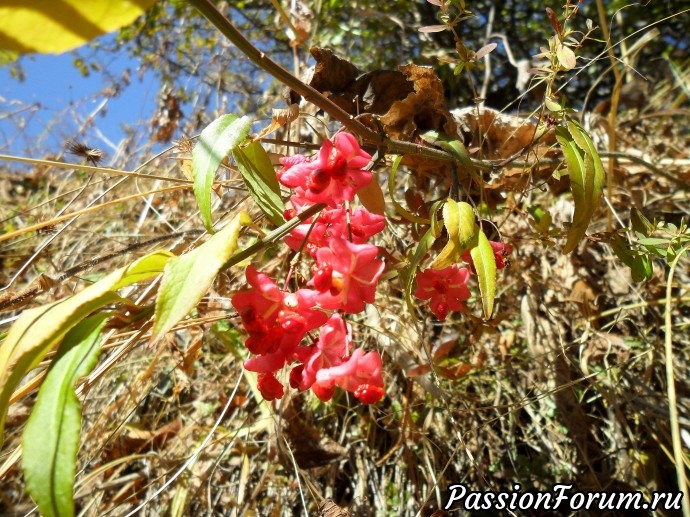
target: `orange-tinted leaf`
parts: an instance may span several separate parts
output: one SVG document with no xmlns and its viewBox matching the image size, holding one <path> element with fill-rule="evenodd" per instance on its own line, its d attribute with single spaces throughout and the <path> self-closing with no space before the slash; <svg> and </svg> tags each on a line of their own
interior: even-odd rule
<svg viewBox="0 0 690 517">
<path fill-rule="evenodd" d="M 371 212 L 380 215 L 385 215 L 385 199 L 380 185 L 376 180 L 375 174 L 371 182 L 357 193 L 358 198 L 364 207 Z"/>
</svg>

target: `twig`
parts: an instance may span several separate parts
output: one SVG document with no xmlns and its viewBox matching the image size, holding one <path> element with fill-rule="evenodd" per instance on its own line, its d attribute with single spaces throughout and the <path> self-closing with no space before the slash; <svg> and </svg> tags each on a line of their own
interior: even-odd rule
<svg viewBox="0 0 690 517">
<path fill-rule="evenodd" d="M 51 226 L 65 220 L 109 206 L 121 203 L 144 196 L 150 193 L 162 193 L 187 188 L 191 188 L 191 183 L 186 185 L 176 186 L 160 189 L 150 192 L 134 194 L 83 209 L 32 225 L 15 231 L 0 235 L 0 242 L 11 239 L 25 233 L 41 229 L 47 226 Z"/>
<path fill-rule="evenodd" d="M 223 265 L 222 270 L 226 269 L 231 266 L 240 263 L 249 258 L 268 245 L 276 242 L 286 235 L 296 227 L 301 224 L 310 217 L 322 211 L 327 205 L 320 203 L 311 206 L 303 211 L 295 217 L 278 228 L 269 233 L 252 245 L 235 254 Z"/>
<path fill-rule="evenodd" d="M 690 506 L 688 486 L 688 481 L 686 477 L 684 452 L 680 437 L 679 418 L 675 385 L 672 339 L 672 311 L 671 296 L 674 273 L 679 260 L 690 248 L 690 244 L 679 251 L 671 264 L 668 276 L 666 290 L 665 318 L 665 359 L 667 387 L 667 392 L 672 440 L 678 487 L 683 493 L 682 503 L 683 517 L 690 517 Z"/>
<path fill-rule="evenodd" d="M 134 243 L 122 249 L 109 254 L 103 255 L 84 262 L 66 270 L 50 282 L 39 282 L 38 284 L 24 290 L 18 294 L 4 300 L 0 298 L 0 311 L 10 308 L 16 305 L 23 305 L 36 296 L 46 291 L 49 287 L 48 283 L 60 283 L 71 277 L 102 263 L 117 257 L 145 247 L 149 245 L 184 236 L 204 233 L 202 230 L 191 230 L 163 235 L 141 242 Z"/>
<path fill-rule="evenodd" d="M 208 0 L 189 0 L 189 2 L 252 61 L 259 67 L 287 86 L 336 120 L 343 124 L 347 129 L 361 137 L 364 141 L 392 154 L 412 154 L 439 161 L 448 162 L 458 161 L 452 154 L 437 148 L 433 148 L 409 142 L 386 138 L 378 134 L 360 122 L 314 88 L 306 84 L 279 65 L 258 49 L 242 35 L 222 13 Z M 475 167 L 485 170 L 491 170 L 490 166 L 480 160 L 472 160 Z"/>
<path fill-rule="evenodd" d="M 686 190 L 687 188 L 687 182 L 643 159 L 637 156 L 623 152 L 599 152 L 601 158 L 613 157 L 630 161 L 643 166 L 656 174 L 665 178 Z M 500 169 L 510 164 L 514 167 L 530 168 L 539 165 L 559 165 L 563 160 L 541 160 L 533 162 L 527 161 L 512 160 L 513 156 L 508 161 L 504 160 L 489 161 L 489 165 L 494 169 Z M 523 154 L 523 152 L 517 155 Z"/>
<path fill-rule="evenodd" d="M 189 0 L 190 3 L 242 52 L 254 63 L 303 97 L 308 101 L 324 111 L 343 124 L 346 128 L 372 143 L 382 143 L 382 137 L 365 126 L 315 89 L 300 80 L 259 50 L 243 36 L 221 12 L 208 0 Z"/>
<path fill-rule="evenodd" d="M 657 174 L 671 181 L 685 190 L 687 187 L 687 182 L 658 167 L 643 159 L 634 155 L 622 152 L 603 152 L 599 154 L 602 157 L 612 157 L 624 159 L 636 163 L 645 167 Z"/>
<path fill-rule="evenodd" d="M 485 66 L 483 82 L 479 96 L 480 100 L 477 106 L 483 106 L 485 102 L 492 71 L 491 62 L 491 53 L 489 52 L 483 57 Z M 490 9 L 486 26 L 484 45 L 488 44 L 492 34 L 495 15 L 495 4 L 491 3 Z"/>
<path fill-rule="evenodd" d="M 75 170 L 79 170 L 89 172 L 94 172 L 119 176 L 147 179 L 155 179 L 183 184 L 193 184 L 193 181 L 185 179 L 160 176 L 120 170 L 108 168 L 74 164 L 49 160 L 28 158 L 24 157 L 0 154 L 0 160 L 11 161 L 22 163 L 26 163 L 34 165 L 49 166 L 62 169 Z"/>
</svg>

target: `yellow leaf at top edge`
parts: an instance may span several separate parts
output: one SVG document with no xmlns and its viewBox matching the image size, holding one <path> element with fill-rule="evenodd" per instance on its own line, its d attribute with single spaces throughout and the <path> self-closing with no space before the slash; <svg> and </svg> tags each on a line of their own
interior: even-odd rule
<svg viewBox="0 0 690 517">
<path fill-rule="evenodd" d="M 34 52 L 42 53 L 57 54 L 76 48 L 99 36 L 113 31 L 131 23 L 153 5 L 154 0 L 27 0 L 23 2 L 13 2 L 9 5 L 0 5 L 0 18 L 2 22 L 0 29 L 0 50 L 14 51 L 23 54 Z"/>
</svg>

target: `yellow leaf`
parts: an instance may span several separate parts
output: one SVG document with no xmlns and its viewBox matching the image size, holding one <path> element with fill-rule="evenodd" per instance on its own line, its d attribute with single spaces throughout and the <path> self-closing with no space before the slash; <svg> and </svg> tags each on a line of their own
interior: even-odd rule
<svg viewBox="0 0 690 517">
<path fill-rule="evenodd" d="M 497 270 L 494 253 L 489 241 L 484 232 L 480 230 L 479 232 L 477 245 L 470 250 L 471 255 L 477 272 L 485 319 L 489 320 L 493 312 L 495 294 L 496 292 L 496 274 Z"/>
<path fill-rule="evenodd" d="M 210 288 L 214 280 L 227 261 L 231 258 L 235 251 L 241 227 L 252 222 L 250 218 L 245 212 L 240 212 L 229 224 L 199 247 L 184 255 L 170 259 L 167 263 L 156 304 L 156 313 L 152 340 L 157 340 L 183 318 L 195 307 Z"/>
<path fill-rule="evenodd" d="M 115 30 L 131 23 L 153 4 L 155 0 L 28 0 L 19 2 L 4 2 L 0 7 L 0 18 L 2 22 L 0 29 L 0 49 L 13 51 L 23 54 L 34 52 L 57 54 L 76 48 L 101 35 Z"/>
<path fill-rule="evenodd" d="M 443 210 L 444 225 L 448 233 L 449 239 L 446 245 L 430 266 L 433 269 L 442 269 L 458 262 L 461 254 L 472 246 L 476 240 L 477 234 L 479 229 L 475 221 L 475 215 L 471 205 L 465 202 L 456 202 L 449 198 L 444 205 Z"/>
</svg>

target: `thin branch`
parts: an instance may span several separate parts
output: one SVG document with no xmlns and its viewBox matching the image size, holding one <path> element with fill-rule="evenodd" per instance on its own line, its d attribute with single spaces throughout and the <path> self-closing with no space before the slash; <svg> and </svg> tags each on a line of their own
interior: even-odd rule
<svg viewBox="0 0 690 517">
<path fill-rule="evenodd" d="M 15 231 L 0 235 L 0 242 L 12 239 L 22 234 L 38 230 L 45 227 L 54 225 L 68 219 L 110 206 L 125 202 L 134 199 L 142 197 L 151 193 L 160 193 L 183 189 L 187 188 L 191 188 L 191 185 L 176 186 L 159 189 L 148 192 L 134 194 L 103 203 L 98 205 L 92 206 L 38 223 L 29 226 Z"/>
<path fill-rule="evenodd" d="M 203 233 L 203 230 L 188 230 L 190 231 L 177 232 L 156 237 L 145 241 L 134 243 L 119 250 L 114 252 L 91 259 L 66 270 L 53 279 L 48 279 L 41 281 L 44 276 L 39 277 L 37 284 L 30 287 L 11 297 L 0 297 L 0 311 L 15 307 L 27 303 L 36 296 L 44 292 L 56 283 L 61 283 L 70 278 L 101 263 L 150 245 L 183 236 Z"/>
<path fill-rule="evenodd" d="M 439 161 L 448 162 L 457 162 L 456 158 L 451 154 L 445 151 L 409 142 L 386 138 L 370 129 L 318 91 L 293 75 L 258 49 L 242 35 L 222 13 L 208 0 L 188 0 L 191 4 L 256 65 L 265 71 L 341 123 L 349 130 L 359 136 L 366 142 L 390 153 L 397 154 L 412 154 Z M 491 166 L 479 160 L 472 160 L 475 166 L 483 170 L 490 170 Z"/>
<path fill-rule="evenodd" d="M 145 174 L 115 169 L 75 164 L 42 159 L 38 159 L 2 154 L 0 154 L 0 160 L 22 163 L 26 163 L 39 166 L 47 166 L 69 170 L 78 170 L 88 172 L 95 172 L 117 176 L 121 176 L 145 179 L 149 180 L 154 179 L 182 184 L 192 185 L 194 182 L 186 179 L 161 176 L 150 174 Z"/>
<path fill-rule="evenodd" d="M 259 67 L 302 96 L 308 101 L 324 111 L 343 124 L 346 128 L 372 143 L 380 144 L 384 141 L 380 136 L 347 113 L 329 99 L 313 88 L 297 78 L 258 49 L 242 35 L 222 13 L 208 0 L 189 0 L 190 3 L 242 52 Z"/>
</svg>

